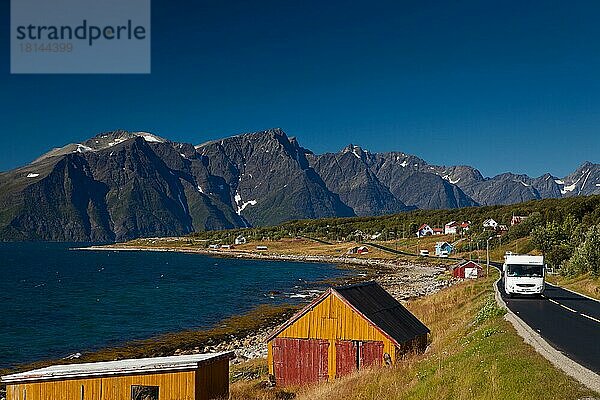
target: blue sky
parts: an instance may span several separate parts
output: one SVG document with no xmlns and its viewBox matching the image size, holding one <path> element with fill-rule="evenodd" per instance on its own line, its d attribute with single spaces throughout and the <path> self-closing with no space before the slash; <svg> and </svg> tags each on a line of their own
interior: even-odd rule
<svg viewBox="0 0 600 400">
<path fill-rule="evenodd" d="M 594 1 L 354 1 L 221 1 L 184 2 L 157 0 L 152 1 L 152 75 L 9 75 L 9 5 L 3 1 L 0 10 L 5 34 L 1 36 L 0 103 L 2 125 L 0 137 L 0 171 L 27 163 L 50 148 L 84 140 L 98 133 L 119 128 L 150 131 L 175 141 L 197 143 L 238 133 L 280 127 L 316 153 L 337 151 L 351 142 L 373 151 L 405 151 L 437 164 L 470 164 L 489 176 L 509 170 L 536 176 L 546 172 L 561 176 L 569 173 L 585 160 L 600 162 L 600 23 L 600 2 Z"/>
</svg>

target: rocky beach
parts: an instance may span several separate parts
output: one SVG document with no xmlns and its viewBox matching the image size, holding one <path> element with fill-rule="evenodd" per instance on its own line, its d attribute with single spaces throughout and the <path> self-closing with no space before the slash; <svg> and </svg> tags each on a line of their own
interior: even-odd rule
<svg viewBox="0 0 600 400">
<path fill-rule="evenodd" d="M 420 263 L 393 259 L 361 258 L 349 256 L 310 255 L 296 254 L 284 254 L 249 251 L 221 250 L 198 248 L 184 248 L 177 246 L 162 245 L 160 247 L 121 245 L 95 246 L 76 250 L 132 251 L 182 252 L 197 253 L 218 257 L 225 257 L 274 260 L 279 261 L 312 262 L 336 264 L 341 268 L 346 268 L 354 271 L 344 278 L 329 282 L 332 285 L 341 285 L 370 280 L 375 280 L 398 300 L 404 302 L 416 298 L 429 295 L 453 284 L 456 280 L 442 277 L 447 268 L 424 260 Z M 237 364 L 253 359 L 267 357 L 266 339 L 269 333 L 281 323 L 280 319 L 274 318 L 253 331 L 241 336 L 233 335 L 229 339 L 188 349 L 178 349 L 172 354 L 176 355 L 230 351 L 234 351 L 237 357 L 230 362 Z M 306 304 L 318 296 L 321 292 L 310 291 L 305 293 L 297 293 L 292 295 L 306 298 Z M 274 297 L 281 294 L 273 293 Z"/>
</svg>

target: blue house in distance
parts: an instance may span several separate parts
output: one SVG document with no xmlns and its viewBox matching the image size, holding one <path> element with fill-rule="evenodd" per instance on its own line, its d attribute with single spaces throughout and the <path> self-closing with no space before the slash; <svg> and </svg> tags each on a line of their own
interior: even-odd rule
<svg viewBox="0 0 600 400">
<path fill-rule="evenodd" d="M 441 255 L 443 251 L 446 251 L 448 255 L 452 253 L 453 249 L 453 246 L 447 242 L 437 242 L 435 248 L 435 253 L 437 256 Z"/>
</svg>

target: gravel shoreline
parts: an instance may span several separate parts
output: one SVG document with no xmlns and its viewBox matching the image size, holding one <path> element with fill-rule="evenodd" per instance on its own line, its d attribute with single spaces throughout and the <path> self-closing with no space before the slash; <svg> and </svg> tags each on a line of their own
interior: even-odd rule
<svg viewBox="0 0 600 400">
<path fill-rule="evenodd" d="M 365 258 L 310 255 L 291 255 L 234 251 L 217 251 L 205 249 L 187 249 L 179 247 L 146 247 L 118 246 L 111 245 L 80 248 L 73 250 L 102 251 L 146 251 L 195 253 L 218 257 L 223 257 L 280 261 L 307 262 L 316 262 L 342 265 L 356 270 L 345 279 L 345 283 L 352 283 L 365 280 L 375 280 L 398 300 L 404 302 L 409 299 L 430 295 L 455 283 L 455 279 L 445 280 L 438 279 L 445 271 L 444 267 L 428 265 L 420 265 L 415 263 L 397 260 L 369 259 Z M 245 336 L 190 350 L 175 350 L 174 355 L 205 353 L 224 351 L 234 351 L 236 356 L 230 363 L 238 364 L 248 360 L 267 357 L 266 339 L 269 333 L 278 326 L 278 322 L 274 321 L 264 325 L 257 330 Z M 311 301 L 319 293 L 313 293 L 307 297 L 307 302 Z"/>
<path fill-rule="evenodd" d="M 425 267 L 409 263 L 396 264 L 384 263 L 387 273 L 374 277 L 377 282 L 401 302 L 405 302 L 409 299 L 426 296 L 434 293 L 457 282 L 457 280 L 441 280 L 437 278 L 445 271 L 440 267 Z M 230 362 L 235 365 L 250 359 L 265 358 L 267 354 L 266 338 L 272 330 L 279 325 L 275 323 L 265 325 L 258 330 L 242 338 L 238 338 L 202 348 L 195 349 L 187 352 L 181 351 L 174 354 L 187 354 L 222 351 L 234 351 L 237 357 Z M 306 300 L 309 301 L 320 294 L 315 294 Z"/>
</svg>

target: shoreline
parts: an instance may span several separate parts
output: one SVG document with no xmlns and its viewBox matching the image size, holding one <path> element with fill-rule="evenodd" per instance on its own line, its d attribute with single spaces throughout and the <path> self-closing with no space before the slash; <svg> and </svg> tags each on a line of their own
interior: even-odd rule
<svg viewBox="0 0 600 400">
<path fill-rule="evenodd" d="M 183 248 L 179 246 L 163 246 L 159 247 L 145 246 L 102 245 L 70 249 L 82 251 L 135 251 L 176 252 L 203 255 L 218 258 L 237 258 L 257 260 L 320 263 L 336 265 L 342 268 L 347 268 L 352 271 L 346 276 L 316 283 L 326 283 L 336 286 L 357 283 L 374 279 L 397 299 L 404 303 L 411 299 L 420 298 L 434 293 L 457 282 L 455 279 L 439 280 L 446 270 L 444 267 L 412 262 L 399 259 L 362 258 L 339 256 L 284 254 L 265 252 L 230 250 L 216 250 L 200 248 Z M 281 321 L 269 320 L 248 335 L 227 341 L 223 341 L 203 348 L 196 348 L 192 350 L 180 350 L 173 353 L 178 355 L 220 351 L 235 351 L 236 357 L 231 364 L 237 364 L 246 360 L 266 357 L 266 346 L 265 339 L 271 330 L 277 327 Z M 301 295 L 305 300 L 299 307 L 309 302 L 320 294 L 313 291 L 308 295 Z"/>
<path fill-rule="evenodd" d="M 199 254 L 214 257 L 239 258 L 257 260 L 300 262 L 308 262 L 332 264 L 352 265 L 361 266 L 394 266 L 398 264 L 382 259 L 332 256 L 316 255 L 301 255 L 270 253 L 264 253 L 234 250 L 220 251 L 198 248 L 185 248 L 174 246 L 153 247 L 112 245 L 103 245 L 99 246 L 79 247 L 68 249 L 75 251 L 141 251 L 164 252 L 174 252 L 195 254 Z"/>
<path fill-rule="evenodd" d="M 133 246 L 111 244 L 107 245 L 83 247 L 69 249 L 76 251 L 133 251 L 174 252 L 203 255 L 218 258 L 233 258 L 255 260 L 318 263 L 331 264 L 343 268 L 348 268 L 355 271 L 348 276 L 332 280 L 326 280 L 322 283 L 338 285 L 341 283 L 348 284 L 369 280 L 375 280 L 400 301 L 404 301 L 433 293 L 441 282 L 451 283 L 455 280 L 440 281 L 436 278 L 443 274 L 448 268 L 431 263 L 427 263 L 428 259 L 423 259 L 424 263 L 419 263 L 398 259 L 362 258 L 342 256 L 314 255 L 285 254 L 266 252 L 231 250 L 214 250 L 202 248 L 184 248 L 180 246 L 162 246 L 158 247 L 137 245 Z M 410 288 L 399 288 L 395 286 L 402 284 L 408 284 Z"/>
<path fill-rule="evenodd" d="M 230 363 L 238 364 L 248 360 L 266 357 L 266 346 L 265 339 L 272 330 L 287 319 L 297 310 L 320 294 L 316 290 L 302 295 L 303 301 L 297 307 L 286 303 L 276 306 L 264 306 L 258 305 L 248 313 L 233 316 L 220 321 L 211 328 L 196 330 L 188 330 L 163 334 L 140 340 L 129 341 L 117 346 L 93 351 L 83 350 L 59 359 L 45 360 L 17 365 L 1 372 L 5 373 L 63 363 L 91 362 L 119 358 L 135 358 L 148 356 L 193 354 L 232 350 L 236 356 Z M 202 249 L 185 249 L 174 247 L 161 247 L 121 246 L 110 245 L 76 248 L 69 248 L 75 251 L 139 251 L 178 252 L 218 257 L 276 261 L 323 263 L 337 265 L 341 268 L 347 268 L 351 271 L 345 276 L 315 283 L 323 283 L 336 286 L 370 280 L 376 280 L 397 299 L 404 302 L 410 299 L 427 296 L 453 284 L 454 280 L 442 280 L 438 278 L 446 271 L 443 267 L 419 264 L 397 259 L 392 260 L 314 255 L 299 255 L 229 251 L 214 251 Z"/>
</svg>

